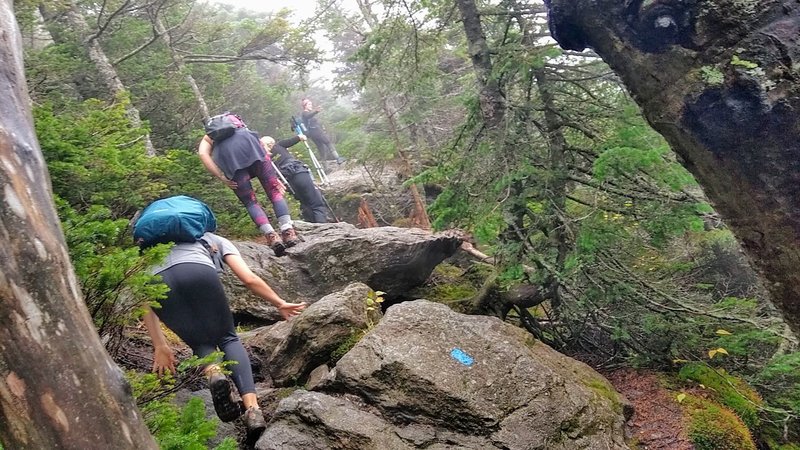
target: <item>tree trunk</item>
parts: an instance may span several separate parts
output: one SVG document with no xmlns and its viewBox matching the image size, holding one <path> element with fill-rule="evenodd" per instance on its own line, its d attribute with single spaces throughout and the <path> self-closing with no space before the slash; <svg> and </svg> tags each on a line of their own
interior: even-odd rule
<svg viewBox="0 0 800 450">
<path fill-rule="evenodd" d="M 122 372 L 104 351 L 82 300 L 53 204 L 49 176 L 34 133 L 23 70 L 21 43 L 10 0 L 0 0 L 0 60 L 5 61 L 0 69 L 0 183 L 3 187 L 0 218 L 0 346 L 0 440 L 7 449 L 81 449 L 96 448 L 119 449 L 157 449 L 156 445 L 142 421 Z"/>
<path fill-rule="evenodd" d="M 492 128 L 501 122 L 505 113 L 505 99 L 496 78 L 492 73 L 492 65 L 489 48 L 483 30 L 479 14 L 474 0 L 455 0 L 461 14 L 468 45 L 468 49 L 479 86 L 479 93 L 482 116 L 487 127 Z"/>
<path fill-rule="evenodd" d="M 64 12 L 63 18 L 68 26 L 77 33 L 80 40 L 79 45 L 86 47 L 88 58 L 94 65 L 101 80 L 108 90 L 109 97 L 113 99 L 128 92 L 120 79 L 116 70 L 109 60 L 98 39 L 98 34 L 91 30 L 76 3 L 71 1 Z M 127 103 L 126 108 L 126 114 L 132 127 L 139 128 L 143 125 L 139 111 L 132 103 Z M 155 156 L 156 152 L 149 135 L 145 133 L 143 137 L 146 153 L 151 156 Z M 54 38 L 58 39 L 58 35 L 54 33 Z"/>
<path fill-rule="evenodd" d="M 771 2 L 716 0 L 695 3 L 623 2 L 616 0 L 549 0 L 551 32 L 563 48 L 575 50 L 591 47 L 620 75 L 652 126 L 663 135 L 682 159 L 682 163 L 692 172 L 766 280 L 773 300 L 795 333 L 800 333 L 800 157 L 800 38 L 800 5 L 796 2 Z"/>
<path fill-rule="evenodd" d="M 406 152 L 403 150 L 399 127 L 397 121 L 397 110 L 389 104 L 390 101 L 385 95 L 382 102 L 383 109 L 388 121 L 393 138 L 395 142 L 396 151 L 401 164 L 401 174 L 407 179 L 412 177 L 413 173 L 409 157 Z M 424 199 L 420 193 L 419 189 L 416 184 L 410 184 L 409 189 L 412 195 L 414 207 L 410 217 L 412 225 L 425 230 L 431 230 L 431 224 L 427 212 Z"/>
<path fill-rule="evenodd" d="M 196 81 L 187 67 L 182 56 L 174 49 L 171 37 L 163 22 L 158 14 L 158 10 L 151 13 L 151 18 L 156 32 L 161 38 L 170 53 L 172 59 L 178 70 L 184 77 L 187 82 L 190 86 L 194 94 L 203 117 L 204 121 L 208 121 L 210 117 L 208 106 Z"/>
<path fill-rule="evenodd" d="M 550 223 L 548 228 L 551 247 L 557 250 L 555 265 L 556 269 L 560 271 L 564 269 L 567 256 L 570 250 L 565 230 L 570 224 L 565 223 L 566 209 L 567 170 L 565 153 L 567 145 L 561 124 L 561 120 L 556 113 L 555 97 L 552 91 L 552 84 L 548 79 L 544 69 L 540 68 L 533 71 L 540 97 L 544 107 L 544 132 L 548 143 L 551 178 L 548 190 L 550 194 L 549 203 L 546 213 Z M 558 280 L 558 274 L 551 274 L 549 284 L 549 294 L 554 311 L 557 315 L 562 302 L 560 282 Z"/>
</svg>

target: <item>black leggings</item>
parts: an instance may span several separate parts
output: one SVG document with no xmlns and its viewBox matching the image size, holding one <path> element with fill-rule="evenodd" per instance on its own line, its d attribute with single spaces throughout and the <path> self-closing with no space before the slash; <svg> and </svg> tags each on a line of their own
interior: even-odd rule
<svg viewBox="0 0 800 450">
<path fill-rule="evenodd" d="M 339 156 L 335 147 L 325 132 L 319 129 L 309 129 L 306 134 L 313 142 L 317 148 L 320 155 L 323 160 L 336 160 Z"/>
<path fill-rule="evenodd" d="M 300 202 L 302 215 L 305 220 L 312 223 L 328 223 L 328 209 L 325 204 L 321 193 L 316 187 L 309 171 L 306 168 L 304 171 L 293 173 L 287 171 L 283 172 L 294 193 L 295 198 Z"/>
<path fill-rule="evenodd" d="M 165 325 L 174 332 L 192 349 L 194 354 L 201 358 L 206 356 L 219 349 L 224 352 L 224 360 L 238 362 L 227 367 L 232 371 L 232 378 L 240 394 L 255 393 L 255 389 L 251 365 L 247 352 L 235 332 L 233 317 L 218 274 L 213 267 L 195 263 L 180 263 L 160 273 L 165 283 L 170 289 L 165 300 L 161 300 L 161 308 L 154 308 L 154 311 Z"/>
</svg>

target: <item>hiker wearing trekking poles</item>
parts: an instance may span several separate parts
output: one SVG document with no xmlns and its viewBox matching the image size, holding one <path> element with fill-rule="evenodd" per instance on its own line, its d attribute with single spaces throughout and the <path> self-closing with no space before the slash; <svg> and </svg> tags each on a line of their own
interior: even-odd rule
<svg viewBox="0 0 800 450">
<path fill-rule="evenodd" d="M 270 157 L 286 180 L 293 194 L 300 203 L 302 215 L 306 221 L 314 223 L 327 223 L 329 210 L 321 193 L 314 183 L 309 167 L 301 161 L 292 156 L 288 148 L 306 139 L 306 135 L 301 135 L 276 142 L 271 136 L 264 136 L 260 140 Z"/>
<path fill-rule="evenodd" d="M 233 395 L 230 382 L 217 363 L 208 364 L 204 369 L 216 414 L 224 422 L 230 422 L 242 416 L 246 428 L 248 441 L 254 442 L 266 428 L 266 423 L 258 404 L 250 359 L 235 330 L 233 317 L 220 277 L 223 262 L 250 291 L 275 306 L 283 319 L 288 320 L 297 315 L 306 307 L 305 303 L 287 303 L 262 279 L 253 273 L 235 246 L 227 239 L 208 231 L 216 228 L 216 222 L 207 206 L 198 200 L 183 196 L 156 201 L 134 218 L 134 237 L 142 249 L 158 243 L 175 242 L 164 261 L 151 269 L 151 273 L 159 275 L 170 290 L 157 307 L 145 306 L 144 323 L 152 342 L 154 353 L 152 370 L 162 377 L 167 371 L 176 374 L 176 358 L 161 329 L 161 321 L 192 349 L 193 354 L 201 359 L 220 349 L 226 361 L 236 361 L 230 368 L 232 380 L 241 398 L 241 404 Z M 205 223 L 194 224 L 204 215 L 209 216 Z M 182 226 L 171 227 L 166 224 L 180 222 Z M 200 230 L 188 236 L 182 234 Z"/>
<path fill-rule="evenodd" d="M 303 98 L 301 104 L 303 109 L 302 114 L 302 121 L 306 128 L 305 132 L 309 136 L 316 146 L 322 159 L 329 161 L 336 161 L 338 165 L 344 163 L 345 159 L 338 154 L 333 144 L 330 140 L 322 125 L 319 121 L 316 116 L 322 109 L 318 107 L 314 110 L 312 101 L 307 98 Z"/>
<path fill-rule="evenodd" d="M 230 187 L 247 210 L 253 221 L 266 238 L 267 244 L 277 256 L 285 255 L 285 249 L 297 244 L 298 238 L 293 226 L 288 206 L 283 196 L 285 188 L 280 181 L 268 154 L 264 152 L 257 134 L 249 130 L 239 116 L 229 113 L 225 113 L 211 118 L 205 125 L 206 134 L 199 144 L 198 153 L 207 171 Z M 273 227 L 267 215 L 257 199 L 251 183 L 251 178 L 257 178 L 263 187 L 271 202 L 279 224 L 280 236 Z"/>
</svg>

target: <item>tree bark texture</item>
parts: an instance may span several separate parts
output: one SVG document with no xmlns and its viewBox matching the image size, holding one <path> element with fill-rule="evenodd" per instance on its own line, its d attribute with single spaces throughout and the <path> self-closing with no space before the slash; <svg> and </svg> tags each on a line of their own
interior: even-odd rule
<svg viewBox="0 0 800 450">
<path fill-rule="evenodd" d="M 479 86 L 481 111 L 485 123 L 488 128 L 493 128 L 501 122 L 505 113 L 505 98 L 493 73 L 492 64 L 489 47 L 486 40 L 477 6 L 474 0 L 455 0 L 460 12 L 468 45 L 468 49 Z"/>
<path fill-rule="evenodd" d="M 24 78 L 20 35 L 14 17 L 11 0 L 0 0 L 0 99 L 0 210 L 0 370 L 0 440 L 7 449 L 153 449 L 157 447 L 140 417 L 123 374 L 104 351 L 83 302 L 53 204 L 49 176 L 33 130 L 33 122 Z"/>
<path fill-rule="evenodd" d="M 692 172 L 766 280 L 770 295 L 795 333 L 800 333 L 800 4 L 796 1 L 754 0 L 717 0 L 676 2 L 637 0 L 548 0 L 551 33 L 563 48 L 573 50 L 592 48 L 620 75 L 651 125 L 665 137 L 682 160 L 685 167 Z"/>
</svg>

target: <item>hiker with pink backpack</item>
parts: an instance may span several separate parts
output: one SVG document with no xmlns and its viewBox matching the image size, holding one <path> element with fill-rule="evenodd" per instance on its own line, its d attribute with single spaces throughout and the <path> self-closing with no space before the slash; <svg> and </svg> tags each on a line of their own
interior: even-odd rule
<svg viewBox="0 0 800 450">
<path fill-rule="evenodd" d="M 206 134 L 199 143 L 198 154 L 207 171 L 230 187 L 247 210 L 251 218 L 266 238 L 267 244 L 277 256 L 285 255 L 285 250 L 297 244 L 298 238 L 293 226 L 288 206 L 283 196 L 285 188 L 280 181 L 268 154 L 264 152 L 257 133 L 250 131 L 238 115 L 227 112 L 211 118 L 205 125 Z M 273 227 L 268 216 L 257 200 L 251 182 L 252 178 L 257 178 L 263 187 L 271 202 L 278 221 L 280 236 Z"/>
</svg>

